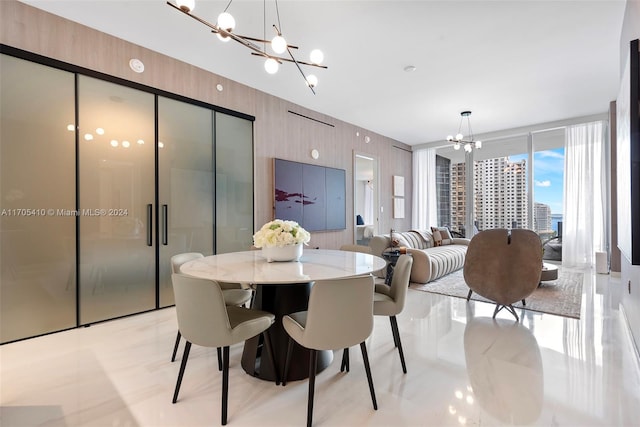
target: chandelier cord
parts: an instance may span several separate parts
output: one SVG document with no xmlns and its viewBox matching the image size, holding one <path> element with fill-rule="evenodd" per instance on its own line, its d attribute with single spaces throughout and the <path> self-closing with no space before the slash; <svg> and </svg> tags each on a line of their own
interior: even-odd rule
<svg viewBox="0 0 640 427">
<path fill-rule="evenodd" d="M 223 11 L 223 12 L 227 12 L 228 9 L 233 1 L 234 0 L 230 0 L 229 2 Z"/>
<path fill-rule="evenodd" d="M 282 24 L 281 26 L 279 11 L 278 2 L 279 1 L 275 0 L 276 15 L 277 15 L 278 26 L 277 31 L 280 36 L 282 35 Z"/>
</svg>

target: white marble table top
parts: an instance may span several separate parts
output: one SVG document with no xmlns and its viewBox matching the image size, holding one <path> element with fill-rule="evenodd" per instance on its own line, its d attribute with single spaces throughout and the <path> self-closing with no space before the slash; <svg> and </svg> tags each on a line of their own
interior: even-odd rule
<svg viewBox="0 0 640 427">
<path fill-rule="evenodd" d="M 385 267 L 386 263 L 382 258 L 368 254 L 362 253 L 336 250 L 306 249 L 298 262 L 268 262 L 263 258 L 260 250 L 238 252 L 214 255 L 190 261 L 182 265 L 181 272 L 188 275 L 218 281 L 238 283 L 271 284 L 282 284 L 351 277 L 371 273 Z"/>
</svg>

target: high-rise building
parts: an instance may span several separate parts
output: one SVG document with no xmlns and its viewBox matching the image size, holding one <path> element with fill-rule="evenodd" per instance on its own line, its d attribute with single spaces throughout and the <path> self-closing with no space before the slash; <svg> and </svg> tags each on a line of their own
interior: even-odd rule
<svg viewBox="0 0 640 427">
<path fill-rule="evenodd" d="M 451 181 L 451 159 L 436 155 L 436 181 L 437 203 L 437 214 L 438 226 L 442 226 L 451 227 L 452 224 L 451 219 Z"/>
<path fill-rule="evenodd" d="M 462 232 L 465 227 L 466 201 L 466 194 L 465 179 L 466 175 L 465 170 L 465 163 L 456 163 L 451 165 L 451 229 L 455 231 Z"/>
<path fill-rule="evenodd" d="M 534 202 L 534 231 L 541 233 L 552 233 L 552 223 L 551 208 L 547 205 L 542 203 Z"/>
<path fill-rule="evenodd" d="M 516 162 L 509 161 L 509 157 L 500 157 L 475 162 L 473 178 L 474 182 L 474 222 L 479 230 L 498 228 L 526 228 L 528 223 L 526 172 L 526 159 Z M 452 164 L 451 171 L 452 227 L 464 227 L 466 206 L 465 179 L 465 163 Z"/>
</svg>

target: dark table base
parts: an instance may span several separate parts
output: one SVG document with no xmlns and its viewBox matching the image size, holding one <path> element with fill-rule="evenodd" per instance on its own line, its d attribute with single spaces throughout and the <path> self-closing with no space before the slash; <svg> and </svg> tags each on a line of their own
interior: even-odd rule
<svg viewBox="0 0 640 427">
<path fill-rule="evenodd" d="M 275 322 L 269 330 L 275 355 L 274 356 L 276 368 L 282 378 L 289 336 L 282 325 L 282 316 L 295 312 L 307 310 L 311 287 L 311 283 L 305 284 L 276 284 L 272 285 L 264 284 L 258 285 L 253 305 L 254 308 L 270 312 L 275 315 Z M 271 361 L 267 359 L 268 353 L 264 347 L 261 336 L 246 340 L 241 362 L 243 369 L 249 374 L 265 380 L 275 381 L 276 376 L 272 369 Z M 294 343 L 287 381 L 299 380 L 308 378 L 309 372 L 309 361 L 310 351 Z M 333 361 L 333 351 L 318 351 L 317 373 L 323 370 Z"/>
</svg>

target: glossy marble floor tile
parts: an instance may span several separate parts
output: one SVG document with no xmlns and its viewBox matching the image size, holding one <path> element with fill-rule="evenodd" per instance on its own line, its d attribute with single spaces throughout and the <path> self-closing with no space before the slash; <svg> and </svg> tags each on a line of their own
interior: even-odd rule
<svg viewBox="0 0 640 427">
<path fill-rule="evenodd" d="M 640 419 L 640 367 L 618 303 L 623 288 L 618 278 L 586 272 L 580 320 L 518 310 L 522 322 L 516 323 L 506 311 L 492 321 L 493 305 L 410 290 L 406 309 L 398 318 L 409 374 L 403 375 L 387 318 L 376 318 L 373 334 L 367 342 L 379 408 L 373 411 L 360 352 L 352 349 L 350 373 L 340 373 L 339 352 L 331 365 L 317 376 L 314 425 L 335 426 L 448 426 L 471 425 L 637 426 Z M 189 426 L 220 425 L 221 380 L 215 350 L 193 346 L 177 404 L 170 403 L 180 362 L 169 362 L 176 332 L 175 310 L 171 308 L 0 346 L 0 426 Z M 228 422 L 233 426 L 264 426 L 305 425 L 308 382 L 296 381 L 282 387 L 246 375 L 240 366 L 241 346 L 231 347 L 231 357 Z"/>
</svg>

